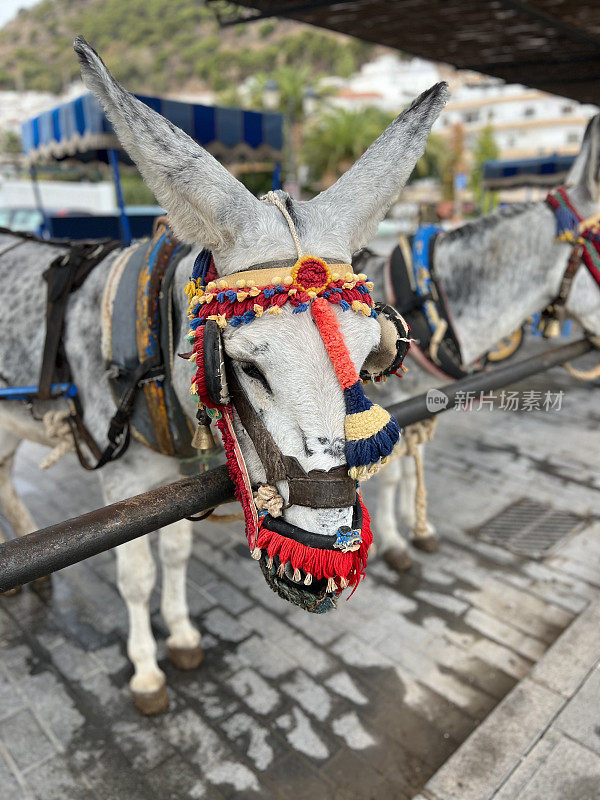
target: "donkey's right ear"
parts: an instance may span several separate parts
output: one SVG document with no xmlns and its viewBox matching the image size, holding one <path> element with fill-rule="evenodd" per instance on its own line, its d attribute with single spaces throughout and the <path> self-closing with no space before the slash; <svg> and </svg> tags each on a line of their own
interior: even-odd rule
<svg viewBox="0 0 600 800">
<path fill-rule="evenodd" d="M 265 213 L 263 205 L 214 158 L 184 132 L 129 93 L 113 78 L 96 51 L 79 35 L 74 42 L 74 49 L 79 59 L 84 83 L 96 96 L 102 105 L 122 144 L 135 163 L 160 204 L 167 210 L 175 233 L 183 241 L 203 246 L 216 251 L 230 244 L 249 219 Z"/>
<path fill-rule="evenodd" d="M 566 186 L 574 186 L 578 185 L 584 188 L 593 202 L 600 202 L 600 114 L 596 114 L 588 123 L 584 136 L 581 149 L 572 166 L 565 181 Z"/>
</svg>

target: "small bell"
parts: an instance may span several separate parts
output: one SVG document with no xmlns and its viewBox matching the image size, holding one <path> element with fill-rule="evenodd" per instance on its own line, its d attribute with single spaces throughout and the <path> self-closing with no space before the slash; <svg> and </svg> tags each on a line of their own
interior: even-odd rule
<svg viewBox="0 0 600 800">
<path fill-rule="evenodd" d="M 217 449 L 218 446 L 214 438 L 210 425 L 210 420 L 204 406 L 200 406 L 196 415 L 197 421 L 197 426 L 192 441 L 192 447 L 202 452 L 206 452 Z"/>
<path fill-rule="evenodd" d="M 544 327 L 543 334 L 544 338 L 550 339 L 559 337 L 561 334 L 561 327 L 560 322 L 556 319 L 549 319 L 546 323 Z"/>
</svg>

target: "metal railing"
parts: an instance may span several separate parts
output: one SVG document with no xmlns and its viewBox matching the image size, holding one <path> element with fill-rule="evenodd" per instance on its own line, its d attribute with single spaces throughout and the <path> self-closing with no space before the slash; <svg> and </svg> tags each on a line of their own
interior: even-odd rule
<svg viewBox="0 0 600 800">
<path fill-rule="evenodd" d="M 201 513 L 234 498 L 234 488 L 225 465 L 104 507 L 0 545 L 0 592 L 4 592 L 139 537 L 188 516 Z M 439 388 L 449 398 L 445 407 L 433 410 L 427 402 L 427 392 L 388 408 L 402 427 L 437 415 L 454 407 L 460 392 L 486 392 L 501 388 L 574 359 L 592 350 L 594 346 L 586 339 L 582 339 L 488 372 L 479 372 Z"/>
</svg>

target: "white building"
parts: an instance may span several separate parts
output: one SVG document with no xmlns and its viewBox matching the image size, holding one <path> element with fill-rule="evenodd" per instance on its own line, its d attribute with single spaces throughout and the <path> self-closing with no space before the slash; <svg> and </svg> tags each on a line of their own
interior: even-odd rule
<svg viewBox="0 0 600 800">
<path fill-rule="evenodd" d="M 330 103 L 351 110 L 359 110 L 368 106 L 375 106 L 390 112 L 398 112 L 421 92 L 440 80 L 445 79 L 450 83 L 451 98 L 434 127 L 436 133 L 448 135 L 455 124 L 460 123 L 464 130 L 467 150 L 472 148 L 485 125 L 493 127 L 501 158 L 524 158 L 555 153 L 573 154 L 578 151 L 587 121 L 599 109 L 590 105 L 582 105 L 577 102 L 518 85 L 508 85 L 499 80 L 419 59 L 405 59 L 393 53 L 387 53 L 360 67 L 360 71 L 346 80 L 334 78 L 325 81 L 338 92 Z"/>
<path fill-rule="evenodd" d="M 464 130 L 467 149 L 471 149 L 482 130 L 487 126 L 492 126 L 501 159 L 516 159 L 555 154 L 574 154 L 578 152 L 587 121 L 599 110 L 594 106 L 580 104 L 575 101 L 548 94 L 519 85 L 507 85 L 500 81 L 477 76 L 476 81 L 469 81 L 454 87 L 450 100 L 434 128 L 435 132 L 447 136 L 456 124 L 460 124 Z"/>
</svg>

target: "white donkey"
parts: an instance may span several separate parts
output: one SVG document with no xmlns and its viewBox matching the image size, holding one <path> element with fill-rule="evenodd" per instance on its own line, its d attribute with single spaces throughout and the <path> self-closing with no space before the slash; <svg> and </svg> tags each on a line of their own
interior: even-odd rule
<svg viewBox="0 0 600 800">
<path fill-rule="evenodd" d="M 256 264 L 294 262 L 298 255 L 287 222 L 278 208 L 258 200 L 210 155 L 184 133 L 129 94 L 112 78 L 97 53 L 80 37 L 74 41 L 84 81 L 100 100 L 122 143 L 169 216 L 175 232 L 183 241 L 212 250 L 216 269 L 221 278 Z M 236 378 L 277 445 L 289 456 L 294 456 L 305 471 L 328 470 L 344 465 L 345 412 L 342 388 L 312 317 L 307 313 L 293 315 L 289 304 L 277 315 L 264 314 L 250 325 L 223 331 L 224 347 Z M 426 138 L 446 99 L 446 84 L 439 84 L 423 94 L 400 115 L 337 183 L 310 202 L 297 203 L 282 192 L 276 194 L 291 218 L 304 251 L 346 265 L 355 251 L 368 242 L 424 150 Z M 0 280 L 4 288 L 0 327 L 0 378 L 4 385 L 29 385 L 37 383 L 44 339 L 45 286 L 41 276 L 57 250 L 41 243 L 28 243 L 0 258 Z M 80 389 L 87 427 L 98 442 L 105 443 L 108 424 L 115 409 L 101 352 L 100 311 L 104 286 L 115 258 L 110 255 L 70 298 L 66 317 L 64 342 L 74 381 Z M 157 574 L 146 536 L 117 548 L 118 585 L 129 613 L 128 652 L 135 670 L 130 685 L 138 708 L 148 714 L 165 710 L 168 701 L 164 674 L 157 664 L 155 642 L 151 631 L 148 602 Z M 191 524 L 183 520 L 161 530 L 159 547 L 163 571 L 161 611 L 169 630 L 169 655 L 175 664 L 189 669 L 201 662 L 200 634 L 190 621 L 185 594 L 185 570 L 191 547 Z M 20 403 L 0 404 L 0 502 L 17 535 L 25 535 L 37 527 L 13 489 L 10 474 L 14 453 L 22 438 L 45 443 L 43 429 Z M 121 460 L 106 465 L 99 473 L 107 504 L 178 479 L 178 461 L 150 451 L 134 440 Z M 379 345 L 380 328 L 373 317 L 336 310 L 335 316 L 356 370 Z M 284 521 L 328 540 L 341 528 L 352 525 L 353 508 L 313 508 L 298 504 L 284 509 Z M 189 350 L 186 288 L 194 261 L 192 254 L 178 264 L 174 281 L 174 303 L 181 322 L 174 352 Z M 194 421 L 198 405 L 190 395 L 190 365 L 176 358 L 172 378 L 179 400 Z M 253 484 L 263 482 L 265 473 L 248 434 L 236 424 L 239 441 Z M 294 585 L 298 593 L 310 591 L 304 583 Z M 287 489 L 277 484 L 285 500 Z"/>
<path fill-rule="evenodd" d="M 439 284 L 443 290 L 464 366 L 475 363 L 500 340 L 522 325 L 529 316 L 546 308 L 557 296 L 572 250 L 572 245 L 558 240 L 555 214 L 545 201 L 506 207 L 446 234 L 435 244 L 433 267 Z M 411 566 L 406 542 L 399 528 L 399 519 L 409 531 L 415 527 L 415 461 L 408 456 L 393 462 L 377 478 L 379 491 L 374 529 L 378 549 L 389 565 L 398 571 Z M 580 151 L 565 181 L 565 187 L 572 204 L 582 218 L 589 219 L 600 212 L 600 115 L 596 115 L 588 124 Z M 566 313 L 592 335 L 600 336 L 600 288 L 582 263 L 570 288 L 565 308 Z M 409 358 L 409 372 L 402 381 L 390 380 L 371 396 L 384 406 L 389 406 L 441 383 Z M 367 271 L 377 286 L 384 286 L 383 275 L 386 259 L 365 250 L 355 262 L 360 269 Z M 428 522 L 423 539 L 413 538 L 413 543 L 422 549 L 433 549 L 436 545 L 434 528 Z"/>
</svg>

